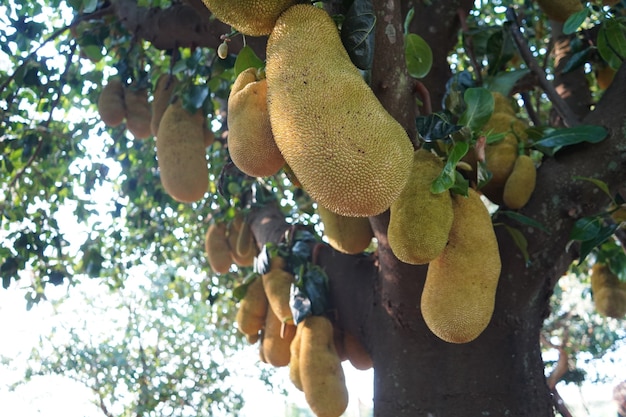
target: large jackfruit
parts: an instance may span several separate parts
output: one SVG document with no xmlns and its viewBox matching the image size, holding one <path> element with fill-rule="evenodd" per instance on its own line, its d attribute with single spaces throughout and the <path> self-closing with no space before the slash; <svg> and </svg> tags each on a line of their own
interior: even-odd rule
<svg viewBox="0 0 626 417">
<path fill-rule="evenodd" d="M 443 168 L 443 163 L 435 154 L 421 149 L 415 152 L 412 171 L 406 186 L 400 195 L 391 206 L 388 233 L 389 244 L 396 257 L 405 263 L 414 264 L 426 264 L 438 256 L 446 246 L 453 219 L 452 199 L 448 191 L 434 195 L 430 190 L 432 182 L 441 172 Z"/>
<path fill-rule="evenodd" d="M 234 164 L 243 172 L 251 176 L 260 177 L 274 175 L 281 169 L 285 162 L 283 157 L 275 143 L 271 128 L 267 105 L 267 85 L 266 78 L 258 81 L 256 76 L 257 70 L 253 68 L 249 68 L 240 73 L 233 85 L 228 101 L 228 150 Z"/>
<path fill-rule="evenodd" d="M 124 96 L 124 85 L 117 77 L 109 80 L 107 84 L 102 89 L 97 104 L 97 108 L 101 119 L 107 126 L 114 127 L 120 125 L 126 116 L 126 110 Z"/>
<path fill-rule="evenodd" d="M 325 11 L 310 5 L 294 5 L 281 15 L 268 40 L 266 73 L 268 86 L 268 107 L 275 140 L 286 161 L 306 191 L 321 205 L 334 212 L 346 216 L 370 216 L 378 214 L 389 208 L 406 183 L 411 169 L 413 146 L 404 129 L 382 106 L 351 61 L 341 42 L 335 23 Z"/>
<path fill-rule="evenodd" d="M 256 36 L 268 35 L 271 31 L 278 17 L 281 13 L 292 5 L 296 3 L 296 0 L 203 0 L 205 5 L 215 16 L 219 20 L 231 26 L 245 35 Z"/>
<path fill-rule="evenodd" d="M 193 202 L 202 198 L 208 189 L 208 169 L 204 138 L 203 125 L 198 122 L 198 116 L 187 112 L 182 106 L 182 102 L 178 100 L 168 106 L 161 120 L 156 141 L 156 148 L 161 182 L 166 192 L 174 199 L 181 202 Z"/>
<path fill-rule="evenodd" d="M 467 343 L 479 336 L 489 323 L 494 309 L 496 289 L 501 269 L 501 262 L 496 238 L 490 216 L 478 193 L 470 188 L 468 197 L 454 195 L 453 200 L 454 217 L 448 244 L 442 253 L 430 263 L 421 299 L 421 309 L 424 320 L 431 331 L 443 340 L 452 343 Z"/>
<path fill-rule="evenodd" d="M 333 325 L 325 316 L 309 316 L 304 319 L 301 334 L 299 364 L 300 381 L 308 404 L 317 417 L 339 417 L 347 408 L 348 396 L 343 369 L 341 365 L 341 361 L 335 349 L 333 338 Z"/>
<path fill-rule="evenodd" d="M 620 319 L 626 317 L 626 282 L 621 282 L 617 276 L 610 269 L 608 265 L 601 263 L 597 263 L 592 267 L 591 280 L 591 285 L 594 304 L 598 313 L 604 316 Z"/>
<path fill-rule="evenodd" d="M 374 235 L 371 226 L 367 217 L 350 217 L 340 215 L 328 210 L 319 205 L 317 210 L 324 227 L 324 234 L 327 238 L 331 247 L 340 252 L 348 254 L 357 254 L 365 251 L 370 244 Z"/>
</svg>

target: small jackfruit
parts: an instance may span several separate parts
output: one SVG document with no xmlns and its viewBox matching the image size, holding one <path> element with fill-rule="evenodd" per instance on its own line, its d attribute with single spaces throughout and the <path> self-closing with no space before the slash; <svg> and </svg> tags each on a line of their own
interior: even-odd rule
<svg viewBox="0 0 626 417">
<path fill-rule="evenodd" d="M 284 323 L 280 321 L 271 308 L 268 308 L 261 346 L 264 359 L 270 364 L 276 367 L 288 366 L 290 359 L 290 345 L 296 334 L 296 326 L 292 324 Z"/>
<path fill-rule="evenodd" d="M 426 150 L 420 149 L 414 153 L 413 167 L 406 186 L 400 195 L 393 203 L 391 207 L 388 234 L 389 245 L 397 258 L 403 262 L 411 264 L 426 264 L 438 256 L 446 246 L 453 219 L 452 199 L 448 191 L 437 194 L 431 193 L 431 185 L 443 169 L 444 164 L 437 156 Z"/>
<path fill-rule="evenodd" d="M 268 35 L 271 31 L 278 17 L 281 13 L 292 5 L 296 3 L 296 0 L 203 0 L 205 5 L 215 16 L 219 20 L 231 26 L 243 34 L 253 36 L 259 36 Z"/>
<path fill-rule="evenodd" d="M 336 25 L 327 12 L 311 5 L 303 4 L 291 7 L 280 16 L 268 40 L 266 73 L 268 89 L 268 106 L 274 138 L 281 152 L 303 187 L 318 204 L 338 214 L 355 217 L 376 215 L 386 210 L 397 197 L 406 183 L 411 169 L 413 146 L 403 127 L 385 110 L 350 59 L 341 42 Z"/>
<path fill-rule="evenodd" d="M 478 193 L 470 188 L 468 197 L 454 195 L 453 200 L 454 217 L 448 244 L 441 254 L 430 263 L 421 299 L 421 309 L 423 317 L 429 329 L 442 340 L 452 343 L 467 343 L 479 336 L 489 323 L 494 309 L 496 289 L 501 269 L 501 263 L 497 241 L 489 213 Z"/>
<path fill-rule="evenodd" d="M 300 373 L 300 359 L 301 337 L 302 330 L 303 326 L 303 322 L 300 322 L 297 326 L 296 333 L 290 345 L 289 377 L 292 382 L 297 389 L 301 391 L 303 390 L 302 385 Z"/>
<path fill-rule="evenodd" d="M 168 106 L 161 120 L 156 141 L 156 148 L 161 182 L 166 192 L 174 199 L 181 202 L 193 202 L 201 199 L 207 191 L 209 183 L 208 178 L 208 169 L 203 128 L 197 119 L 197 115 L 192 115 L 183 108 L 180 99 Z"/>
<path fill-rule="evenodd" d="M 503 200 L 505 205 L 512 209 L 519 209 L 526 205 L 532 194 L 535 188 L 536 182 L 536 168 L 531 157 L 527 155 L 520 155 L 516 160 L 513 168 L 505 184 L 503 192 Z"/>
<path fill-rule="evenodd" d="M 626 282 L 621 282 L 616 274 L 612 272 L 607 264 L 601 263 L 597 263 L 592 267 L 591 280 L 591 286 L 594 304 L 598 313 L 604 316 L 620 319 L 626 317 Z"/>
<path fill-rule="evenodd" d="M 205 236 L 205 252 L 210 266 L 213 271 L 217 273 L 227 273 L 233 262 L 231 255 L 231 252 L 226 235 L 227 231 L 227 227 L 226 223 L 221 222 L 211 224 L 208 229 Z"/>
<path fill-rule="evenodd" d="M 335 349 L 333 338 L 333 325 L 325 316 L 308 316 L 303 321 L 300 349 L 299 366 L 301 383 L 308 404 L 317 417 L 340 417 L 348 406 L 348 393 L 345 382 L 345 378 L 340 359 Z"/>
<path fill-rule="evenodd" d="M 348 359 L 355 368 L 359 370 L 366 370 L 372 368 L 373 364 L 372 359 L 370 355 L 362 344 L 355 336 L 348 332 L 344 331 L 343 334 L 343 345 Z"/>
<path fill-rule="evenodd" d="M 254 265 L 254 259 L 258 252 L 255 241 L 249 226 L 245 221 L 244 217 L 241 213 L 237 213 L 229 225 L 228 230 L 228 240 L 234 262 L 239 266 L 245 267 Z"/>
<path fill-rule="evenodd" d="M 256 68 L 248 68 L 240 73 L 233 85 L 228 101 L 228 150 L 234 164 L 243 172 L 251 176 L 259 177 L 275 175 L 285 163 L 284 159 L 277 146 L 272 133 L 267 106 L 267 83 L 265 79 L 257 81 L 256 74 Z"/>
<path fill-rule="evenodd" d="M 265 291 L 271 308 L 281 321 L 287 323 L 293 323 L 293 316 L 290 305 L 290 296 L 291 286 L 294 281 L 294 276 L 288 272 L 281 268 L 272 267 L 269 272 L 263 275 L 262 278 Z"/>
<path fill-rule="evenodd" d="M 144 139 L 150 137 L 152 134 L 150 127 L 152 116 L 151 104 L 148 101 L 148 89 L 136 89 L 131 86 L 125 89 L 124 96 L 126 112 L 126 126 L 136 139 Z"/>
<path fill-rule="evenodd" d="M 154 136 L 157 136 L 159 124 L 164 113 L 172 98 L 175 89 L 178 83 L 178 80 L 175 76 L 167 74 L 161 74 L 157 80 L 153 94 L 152 111 L 152 116 L 150 125 L 151 131 Z"/>
<path fill-rule="evenodd" d="M 102 89 L 97 104 L 97 108 L 101 119 L 107 126 L 114 127 L 120 125 L 126 116 L 126 110 L 124 98 L 124 87 L 121 81 L 117 77 L 109 80 L 107 84 Z"/>
<path fill-rule="evenodd" d="M 582 10 L 583 6 L 580 0 L 536 0 L 542 10 L 548 17 L 550 19 L 559 22 L 565 22 L 572 14 Z"/>
<path fill-rule="evenodd" d="M 240 303 L 236 317 L 236 321 L 238 325 L 238 329 L 247 336 L 255 337 L 261 331 L 265 324 L 268 306 L 268 301 L 264 291 L 263 284 L 261 278 L 257 276 L 248 286 L 246 292 Z"/>
<path fill-rule="evenodd" d="M 362 252 L 369 246 L 374 235 L 367 217 L 350 217 L 340 215 L 328 210 L 319 205 L 317 210 L 324 227 L 324 234 L 327 238 L 331 247 L 340 252 L 348 254 L 357 254 Z"/>
<path fill-rule="evenodd" d="M 486 195 L 492 202 L 499 204 L 503 204 L 503 193 L 506 182 L 512 171 L 518 156 L 518 151 L 517 140 L 514 135 L 509 133 L 504 139 L 496 143 L 485 146 L 485 156 L 487 169 L 491 172 L 492 176 L 490 180 L 480 191 Z"/>
</svg>

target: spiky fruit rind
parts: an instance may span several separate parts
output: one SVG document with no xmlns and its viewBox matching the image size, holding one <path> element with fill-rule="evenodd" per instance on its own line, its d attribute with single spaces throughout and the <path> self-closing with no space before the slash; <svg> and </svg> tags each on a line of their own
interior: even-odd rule
<svg viewBox="0 0 626 417">
<path fill-rule="evenodd" d="M 271 127 L 267 106 L 267 84 L 266 79 L 256 80 L 256 68 L 248 68 L 240 73 L 235 82 L 231 91 L 228 102 L 228 150 L 234 164 L 243 172 L 251 176 L 261 177 L 274 175 L 281 169 L 285 162 L 275 142 Z"/>
<path fill-rule="evenodd" d="M 107 84 L 102 89 L 97 104 L 97 108 L 101 119 L 107 126 L 114 127 L 120 125 L 126 116 L 126 110 L 124 98 L 124 87 L 121 81 L 117 77 L 109 80 Z"/>
<path fill-rule="evenodd" d="M 294 0 L 203 0 L 205 5 L 215 16 L 219 20 L 231 26 L 245 35 L 256 36 L 268 35 L 272 30 L 277 19 L 282 12 L 297 2 Z"/>
<path fill-rule="evenodd" d="M 198 121 L 196 115 L 192 115 L 183 108 L 181 102 L 177 101 L 167 107 L 159 126 L 159 133 L 156 140 L 156 148 L 161 182 L 166 192 L 174 199 L 181 202 L 192 202 L 202 199 L 208 188 L 208 169 L 204 139 L 203 127 Z"/>
<path fill-rule="evenodd" d="M 389 208 L 406 183 L 411 168 L 413 147 L 403 127 L 384 109 L 351 61 L 341 42 L 335 23 L 325 11 L 310 5 L 297 5 L 290 8 L 280 16 L 268 40 L 266 73 L 268 86 L 268 105 L 272 129 L 278 147 L 305 190 L 321 205 L 338 214 L 355 217 L 376 215 Z"/>
<path fill-rule="evenodd" d="M 489 323 L 494 309 L 496 289 L 501 269 L 501 262 L 497 242 L 490 215 L 480 197 L 474 190 L 470 188 L 468 197 L 456 195 L 453 198 L 454 220 L 450 232 L 448 244 L 442 253 L 430 263 L 421 299 L 421 309 L 423 317 L 429 329 L 442 340 L 452 343 L 467 343 L 478 337 Z"/>
<path fill-rule="evenodd" d="M 322 206 L 318 206 L 318 213 L 324 226 L 324 234 L 327 238 L 331 247 L 340 252 L 348 254 L 357 254 L 365 251 L 370 244 L 374 235 L 371 226 L 367 217 L 353 217 L 343 216 L 326 209 Z"/>
<path fill-rule="evenodd" d="M 305 397 L 312 411 L 319 417 L 338 417 L 347 409 L 348 395 L 343 370 L 340 359 L 335 349 L 333 339 L 333 325 L 325 316 L 309 316 L 304 319 L 301 338 L 300 355 L 300 377 Z"/>
<path fill-rule="evenodd" d="M 506 181 L 503 192 L 503 200 L 505 205 L 512 209 L 519 209 L 525 206 L 529 200 L 535 188 L 536 182 L 536 168 L 531 157 L 527 155 L 520 155 L 516 160 L 513 168 L 509 176 Z"/>
<path fill-rule="evenodd" d="M 413 167 L 407 184 L 400 195 L 391 206 L 388 233 L 389 245 L 397 258 L 406 263 L 413 264 L 426 264 L 438 256 L 446 246 L 453 219 L 452 199 L 448 191 L 436 194 L 431 192 L 431 185 L 443 169 L 443 162 L 435 155 L 428 151 L 420 149 L 414 153 Z"/>
</svg>

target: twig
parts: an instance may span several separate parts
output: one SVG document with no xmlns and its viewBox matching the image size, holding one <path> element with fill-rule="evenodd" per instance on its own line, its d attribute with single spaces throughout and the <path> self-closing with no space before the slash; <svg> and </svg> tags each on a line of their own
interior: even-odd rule
<svg viewBox="0 0 626 417">
<path fill-rule="evenodd" d="M 420 109 L 422 115 L 428 115 L 432 113 L 432 105 L 431 100 L 430 93 L 424 84 L 417 79 L 415 82 L 415 90 L 421 99 L 423 104 Z"/>
<path fill-rule="evenodd" d="M 474 68 L 478 83 L 480 86 L 482 83 L 482 68 L 476 58 L 473 48 L 473 38 L 468 35 L 464 35 L 469 33 L 469 29 L 467 25 L 466 15 L 460 7 L 457 12 L 463 35 L 464 44 L 464 48 L 470 60 L 471 64 Z"/>
<path fill-rule="evenodd" d="M 524 103 L 524 105 L 530 119 L 535 126 L 539 126 L 540 125 L 540 121 L 536 111 L 532 104 L 532 101 L 530 96 L 528 92 L 521 92 L 520 94 Z"/>
<path fill-rule="evenodd" d="M 551 82 L 547 80 L 545 73 L 539 66 L 521 32 L 514 8 L 509 7 L 506 12 L 506 16 L 510 23 L 510 30 L 520 54 L 530 69 L 538 78 L 539 84 L 547 95 L 555 109 L 562 119 L 565 126 L 572 127 L 581 123 L 571 109 L 557 92 Z"/>
</svg>

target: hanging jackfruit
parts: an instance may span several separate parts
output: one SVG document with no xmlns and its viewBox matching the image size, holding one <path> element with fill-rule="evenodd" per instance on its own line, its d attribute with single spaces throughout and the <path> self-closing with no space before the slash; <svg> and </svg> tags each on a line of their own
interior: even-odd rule
<svg viewBox="0 0 626 417">
<path fill-rule="evenodd" d="M 262 338 L 261 347 L 263 356 L 268 364 L 278 367 L 287 366 L 290 361 L 290 345 L 296 334 L 296 326 L 292 324 L 284 323 L 280 321 L 271 308 L 268 308 L 265 325 Z"/>
<path fill-rule="evenodd" d="M 284 159 L 275 143 L 271 128 L 267 107 L 267 83 L 265 79 L 257 81 L 256 76 L 257 72 L 256 68 L 248 68 L 240 73 L 233 85 L 228 101 L 228 150 L 234 164 L 243 172 L 251 176 L 259 177 L 275 175 L 285 163 Z"/>
<path fill-rule="evenodd" d="M 413 167 L 407 185 L 391 206 L 388 233 L 389 245 L 397 258 L 406 263 L 415 264 L 426 264 L 438 256 L 443 250 L 447 243 L 450 230 L 453 220 L 452 200 L 449 192 L 434 194 L 430 191 L 431 185 L 443 169 L 443 162 L 435 155 L 428 151 L 420 149 L 414 153 Z"/>
<path fill-rule="evenodd" d="M 203 0 L 205 5 L 215 16 L 219 20 L 231 26 L 243 34 L 253 36 L 259 36 L 268 35 L 271 31 L 278 17 L 281 13 L 292 5 L 296 3 L 296 0 Z"/>
<path fill-rule="evenodd" d="M 253 265 L 254 259 L 258 252 L 254 238 L 249 226 L 245 221 L 244 217 L 241 213 L 237 213 L 229 225 L 228 230 L 228 242 L 230 247 L 233 260 L 237 265 L 245 267 Z"/>
<path fill-rule="evenodd" d="M 227 225 L 223 222 L 210 224 L 205 236 L 205 253 L 212 270 L 217 273 L 224 273 L 228 272 L 233 262 L 230 247 L 227 238 Z"/>
<path fill-rule="evenodd" d="M 244 296 L 240 302 L 236 317 L 236 321 L 238 325 L 238 329 L 247 336 L 256 337 L 264 326 L 267 314 L 268 305 L 268 301 L 264 291 L 263 284 L 261 278 L 257 276 L 248 286 Z"/>
<path fill-rule="evenodd" d="M 150 127 L 152 116 L 151 104 L 148 101 L 148 89 L 136 89 L 131 86 L 125 89 L 124 96 L 126 112 L 126 126 L 136 139 L 144 139 L 150 137 L 152 133 Z"/>
<path fill-rule="evenodd" d="M 592 267 L 591 280 L 591 285 L 594 304 L 597 311 L 603 316 L 621 319 L 626 316 L 626 282 L 621 282 L 617 276 L 610 269 L 608 265 L 601 263 L 597 263 Z"/>
<path fill-rule="evenodd" d="M 157 136 L 159 124 L 164 113 L 168 105 L 169 105 L 175 89 L 178 84 L 178 80 L 175 76 L 167 74 L 161 74 L 157 80 L 153 94 L 152 112 L 152 116 L 150 125 L 151 131 L 154 136 Z"/>
<path fill-rule="evenodd" d="M 268 106 L 274 138 L 281 152 L 303 187 L 318 204 L 338 214 L 355 217 L 376 215 L 389 208 L 406 183 L 411 169 L 413 146 L 404 129 L 383 107 L 351 61 L 341 42 L 337 28 L 331 17 L 322 9 L 306 4 L 292 6 L 280 16 L 268 40 L 266 73 L 268 88 Z"/>
<path fill-rule="evenodd" d="M 97 104 L 97 108 L 101 119 L 107 126 L 114 127 L 120 125 L 126 116 L 126 110 L 124 98 L 124 87 L 121 81 L 117 77 L 109 80 L 107 84 L 102 89 Z"/>
<path fill-rule="evenodd" d="M 345 382 L 345 378 L 340 359 L 335 349 L 333 339 L 333 325 L 325 316 L 309 316 L 304 319 L 301 337 L 299 362 L 300 378 L 305 397 L 312 411 L 319 417 L 338 417 L 347 409 L 348 399 L 348 394 Z"/>
<path fill-rule="evenodd" d="M 362 252 L 369 246 L 374 235 L 367 217 L 350 217 L 337 214 L 318 205 L 317 211 L 324 226 L 324 234 L 327 238 L 331 247 L 340 252 L 348 254 L 357 254 Z"/>
<path fill-rule="evenodd" d="M 184 109 L 180 100 L 168 106 L 161 120 L 156 141 L 156 148 L 161 182 L 166 192 L 174 199 L 181 202 L 192 202 L 202 199 L 208 188 L 208 169 L 203 128 L 197 119 L 197 115 L 193 115 Z"/>
<path fill-rule="evenodd" d="M 301 321 L 297 326 L 296 333 L 290 345 L 289 377 L 292 382 L 297 389 L 301 391 L 303 390 L 302 385 L 300 373 L 300 360 L 301 338 L 302 329 L 304 325 Z"/>
<path fill-rule="evenodd" d="M 489 213 L 477 192 L 470 188 L 468 197 L 453 195 L 454 218 L 448 244 L 441 254 L 430 263 L 421 299 L 421 309 L 423 317 L 429 329 L 442 340 L 452 343 L 467 343 L 479 336 L 489 323 L 494 309 L 496 289 L 501 269 L 501 262 L 496 238 Z"/>
<path fill-rule="evenodd" d="M 505 205 L 512 209 L 519 209 L 526 205 L 532 194 L 535 188 L 536 182 L 536 168 L 531 157 L 527 155 L 519 155 L 516 160 L 513 168 L 505 183 L 503 194 L 503 200 Z"/>
<path fill-rule="evenodd" d="M 348 332 L 344 331 L 343 334 L 343 345 L 348 359 L 355 368 L 359 370 L 366 370 L 372 368 L 373 364 L 371 357 L 365 348 L 355 336 Z"/>
<path fill-rule="evenodd" d="M 293 316 L 289 302 L 290 298 L 291 285 L 294 281 L 294 276 L 290 273 L 283 269 L 285 262 L 281 257 L 276 256 L 271 259 L 270 271 L 262 276 L 264 288 L 271 308 L 282 323 L 293 323 Z"/>
</svg>

